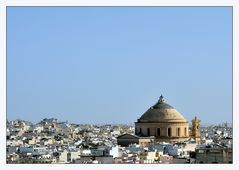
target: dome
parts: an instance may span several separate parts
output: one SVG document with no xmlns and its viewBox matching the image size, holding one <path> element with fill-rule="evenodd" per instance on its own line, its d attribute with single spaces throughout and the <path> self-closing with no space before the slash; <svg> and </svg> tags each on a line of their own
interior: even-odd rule
<svg viewBox="0 0 239 170">
<path fill-rule="evenodd" d="M 166 103 L 164 98 L 161 94 L 159 101 L 153 106 L 148 109 L 138 120 L 138 122 L 153 122 L 160 122 L 164 123 L 171 122 L 187 122 L 187 120 L 173 107 Z"/>
</svg>

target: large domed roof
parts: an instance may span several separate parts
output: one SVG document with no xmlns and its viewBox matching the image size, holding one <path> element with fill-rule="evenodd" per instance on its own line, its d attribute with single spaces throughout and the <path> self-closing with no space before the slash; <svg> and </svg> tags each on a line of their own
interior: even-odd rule
<svg viewBox="0 0 239 170">
<path fill-rule="evenodd" d="M 164 123 L 171 122 L 187 122 L 187 120 L 174 108 L 165 102 L 164 98 L 161 94 L 159 101 L 153 106 L 148 109 L 138 120 L 138 122 L 166 122 Z"/>
</svg>

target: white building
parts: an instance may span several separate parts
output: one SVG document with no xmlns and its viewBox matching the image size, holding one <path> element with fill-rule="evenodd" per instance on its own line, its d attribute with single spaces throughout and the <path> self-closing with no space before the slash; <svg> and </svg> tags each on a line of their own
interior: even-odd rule
<svg viewBox="0 0 239 170">
<path fill-rule="evenodd" d="M 20 153 L 28 154 L 37 155 L 45 155 L 47 152 L 47 147 L 38 147 L 25 145 L 25 146 L 20 147 Z"/>
<path fill-rule="evenodd" d="M 114 157 L 112 158 L 119 157 L 119 149 L 117 144 L 116 146 L 112 147 L 112 149 L 110 151 L 110 155 L 111 155 Z"/>
</svg>

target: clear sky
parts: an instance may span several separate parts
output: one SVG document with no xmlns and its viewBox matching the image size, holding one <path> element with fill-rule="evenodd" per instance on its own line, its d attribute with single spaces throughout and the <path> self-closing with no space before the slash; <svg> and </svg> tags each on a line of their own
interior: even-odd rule
<svg viewBox="0 0 239 170">
<path fill-rule="evenodd" d="M 8 7 L 7 12 L 7 118 L 10 120 L 18 118 L 36 122 L 46 117 L 55 117 L 62 121 L 66 120 L 77 123 L 133 123 L 151 106 L 156 103 L 161 93 L 165 96 L 167 103 L 174 107 L 189 121 L 196 115 L 204 124 L 211 123 L 232 122 L 232 12 L 230 7 Z"/>
</svg>

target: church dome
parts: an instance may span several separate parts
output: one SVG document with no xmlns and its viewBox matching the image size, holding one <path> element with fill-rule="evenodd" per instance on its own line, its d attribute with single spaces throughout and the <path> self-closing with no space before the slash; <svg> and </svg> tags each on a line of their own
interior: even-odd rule
<svg viewBox="0 0 239 170">
<path fill-rule="evenodd" d="M 175 108 L 166 103 L 164 98 L 161 94 L 160 98 L 156 104 L 148 109 L 138 120 L 138 122 L 153 123 L 153 122 L 157 123 L 160 122 L 164 123 L 171 122 L 184 122 L 186 123 L 187 121 Z"/>
</svg>

